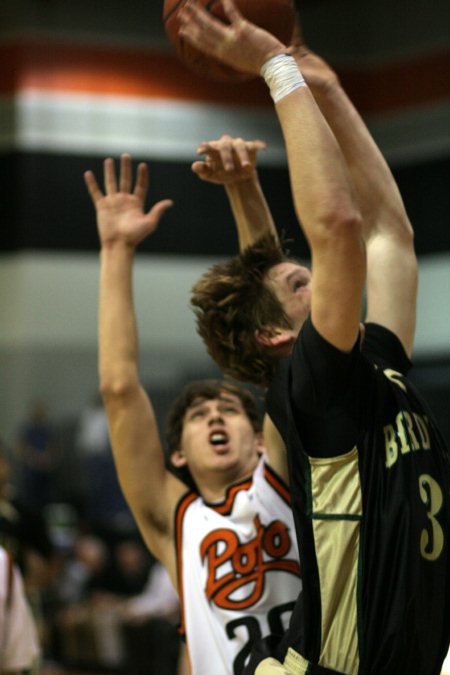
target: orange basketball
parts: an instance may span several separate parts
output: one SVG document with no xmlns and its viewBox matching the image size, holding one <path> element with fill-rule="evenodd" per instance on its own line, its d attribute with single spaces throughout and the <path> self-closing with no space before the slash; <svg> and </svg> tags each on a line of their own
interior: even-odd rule
<svg viewBox="0 0 450 675">
<path fill-rule="evenodd" d="M 180 25 L 177 13 L 187 0 L 164 0 L 163 15 L 165 30 L 170 41 L 174 46 L 182 62 L 191 70 L 208 79 L 225 82 L 243 82 L 254 78 L 253 75 L 239 72 L 221 63 L 215 59 L 199 51 L 184 40 L 178 33 Z M 289 44 L 292 36 L 295 20 L 295 13 L 294 0 L 235 0 L 236 5 L 245 18 L 272 33 L 284 44 Z M 210 14 L 222 20 L 227 21 L 220 0 L 200 0 L 202 4 Z"/>
</svg>

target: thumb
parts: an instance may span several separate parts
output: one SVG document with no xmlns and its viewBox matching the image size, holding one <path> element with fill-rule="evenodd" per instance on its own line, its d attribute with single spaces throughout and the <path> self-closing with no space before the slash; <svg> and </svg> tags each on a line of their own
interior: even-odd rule
<svg viewBox="0 0 450 675">
<path fill-rule="evenodd" d="M 146 217 L 148 221 L 153 223 L 155 228 L 164 214 L 167 210 L 173 206 L 173 201 L 168 199 L 157 202 L 152 208 L 151 208 Z"/>
<path fill-rule="evenodd" d="M 210 168 L 208 164 L 206 162 L 202 161 L 196 161 L 191 165 L 191 169 L 195 174 L 200 175 L 208 175 L 210 172 Z"/>
</svg>

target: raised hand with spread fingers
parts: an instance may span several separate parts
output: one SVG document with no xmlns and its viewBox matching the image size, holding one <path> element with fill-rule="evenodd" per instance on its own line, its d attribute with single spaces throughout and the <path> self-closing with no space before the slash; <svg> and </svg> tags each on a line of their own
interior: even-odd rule
<svg viewBox="0 0 450 675">
<path fill-rule="evenodd" d="M 148 167 L 144 162 L 138 165 L 134 188 L 132 182 L 132 169 L 131 156 L 123 154 L 120 161 L 120 175 L 117 181 L 114 161 L 110 157 L 104 160 L 104 193 L 100 188 L 92 171 L 86 171 L 84 175 L 86 185 L 96 210 L 98 231 L 100 239 L 102 245 L 111 245 L 118 242 L 122 242 L 128 246 L 135 247 L 150 234 L 155 231 L 162 216 L 169 207 L 174 203 L 168 199 L 157 202 L 149 211 L 145 213 L 145 203 L 148 191 Z"/>
</svg>

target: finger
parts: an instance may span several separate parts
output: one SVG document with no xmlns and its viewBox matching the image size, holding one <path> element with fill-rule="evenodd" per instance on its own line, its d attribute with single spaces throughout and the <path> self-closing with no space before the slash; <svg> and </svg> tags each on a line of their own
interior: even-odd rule
<svg viewBox="0 0 450 675">
<path fill-rule="evenodd" d="M 98 185 L 97 181 L 92 171 L 89 170 L 84 173 L 84 180 L 90 196 L 95 205 L 104 196 Z"/>
<path fill-rule="evenodd" d="M 179 11 L 178 16 L 180 23 L 180 27 L 179 34 L 203 52 L 214 54 L 218 44 L 222 41 L 225 24 L 214 18 L 200 5 L 194 0 L 189 0 Z"/>
<path fill-rule="evenodd" d="M 197 154 L 202 155 L 200 154 L 205 154 L 207 151 L 208 146 L 208 142 L 200 142 L 197 148 Z"/>
<path fill-rule="evenodd" d="M 267 147 L 267 143 L 261 140 L 257 139 L 257 140 L 252 141 L 253 148 L 255 151 L 266 150 Z"/>
<path fill-rule="evenodd" d="M 219 150 L 220 160 L 223 167 L 226 171 L 232 171 L 235 167 L 234 152 L 232 143 L 225 143 L 220 146 Z"/>
<path fill-rule="evenodd" d="M 256 166 L 257 158 L 257 153 L 260 151 L 265 151 L 267 146 L 265 142 L 258 140 L 257 140 L 247 143 L 247 147 L 252 166 Z"/>
<path fill-rule="evenodd" d="M 156 230 L 160 220 L 166 211 L 173 206 L 173 201 L 168 199 L 162 200 L 156 203 L 145 216 L 146 220 L 152 231 Z"/>
<path fill-rule="evenodd" d="M 136 181 L 134 190 L 134 194 L 144 203 L 147 195 L 148 189 L 148 167 L 146 163 L 140 162 L 137 168 Z"/>
<path fill-rule="evenodd" d="M 124 154 L 121 156 L 120 167 L 120 191 L 128 193 L 131 191 L 132 177 L 132 167 L 131 158 L 128 154 Z"/>
<path fill-rule="evenodd" d="M 117 184 L 115 168 L 114 161 L 111 157 L 104 160 L 104 185 L 106 194 L 115 194 L 117 191 Z"/>
<path fill-rule="evenodd" d="M 206 176 L 211 174 L 211 168 L 209 164 L 203 161 L 194 161 L 191 166 L 191 170 L 196 174 L 202 177 L 202 176 Z"/>
<path fill-rule="evenodd" d="M 197 154 L 201 155 L 206 154 L 217 154 L 219 146 L 217 141 L 210 141 L 206 142 L 200 143 L 197 149 Z"/>
<path fill-rule="evenodd" d="M 202 5 L 201 5 L 195 0 L 187 0 L 183 7 L 179 10 L 178 15 L 181 24 L 187 24 L 196 26 L 203 29 L 210 29 L 211 25 L 214 21 L 211 16 Z"/>
<path fill-rule="evenodd" d="M 232 0 L 222 0 L 222 4 L 224 12 L 231 23 L 240 22 L 244 20 L 242 14 L 238 10 L 236 6 Z"/>
<path fill-rule="evenodd" d="M 249 153 L 252 147 L 252 143 L 247 143 L 242 139 L 235 139 L 233 147 L 238 160 L 242 168 L 251 167 L 251 161 Z"/>
</svg>

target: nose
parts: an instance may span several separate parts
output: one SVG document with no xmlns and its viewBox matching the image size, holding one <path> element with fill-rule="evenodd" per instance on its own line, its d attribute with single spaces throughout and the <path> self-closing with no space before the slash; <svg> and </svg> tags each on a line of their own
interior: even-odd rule
<svg viewBox="0 0 450 675">
<path fill-rule="evenodd" d="M 210 411 L 208 418 L 208 425 L 211 426 L 218 423 L 224 424 L 224 423 L 223 417 L 221 411 L 215 408 Z"/>
</svg>

